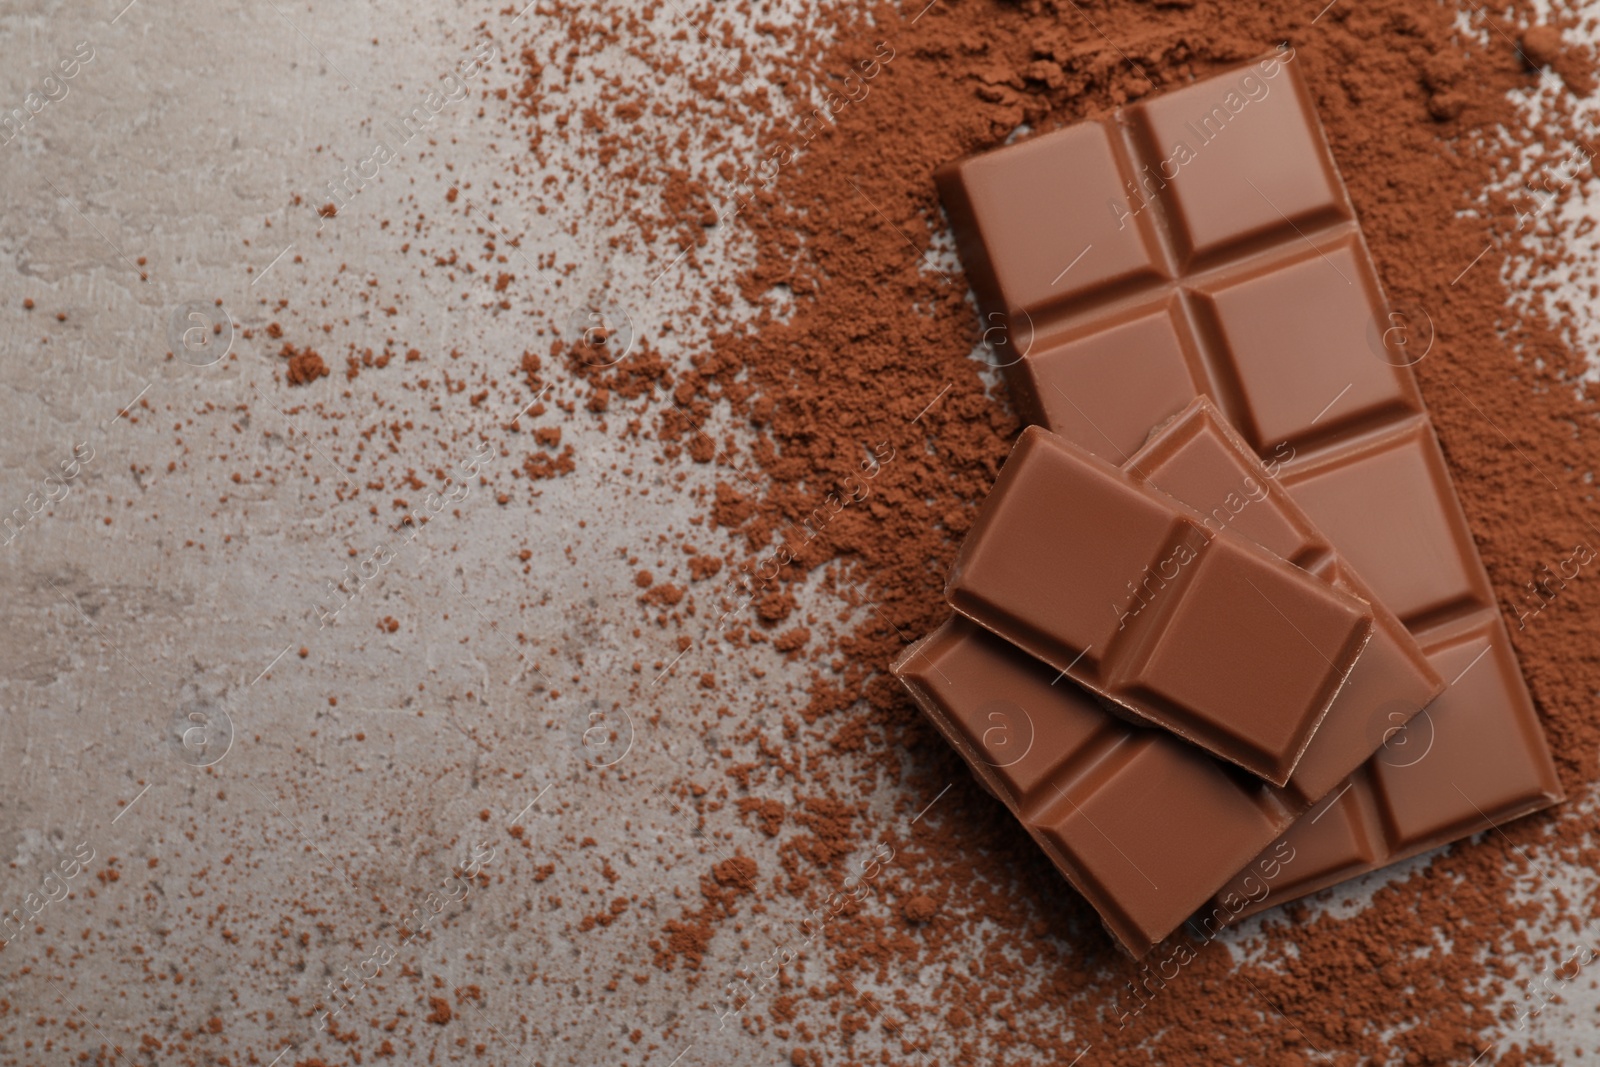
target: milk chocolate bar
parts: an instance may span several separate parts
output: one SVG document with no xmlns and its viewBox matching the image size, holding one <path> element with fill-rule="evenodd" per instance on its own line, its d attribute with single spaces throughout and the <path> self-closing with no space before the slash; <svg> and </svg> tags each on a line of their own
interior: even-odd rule
<svg viewBox="0 0 1600 1067">
<path fill-rule="evenodd" d="M 918 702 L 990 791 L 1006 803 L 1073 885 L 1094 905 L 1113 936 L 1134 955 L 1141 955 L 1175 929 L 1242 865 L 1239 856 L 1253 856 L 1384 740 L 1380 724 L 1404 723 L 1438 693 L 1444 685 L 1394 615 L 1374 601 L 1373 636 L 1285 789 L 1270 788 L 1159 729 L 1139 729 L 1109 715 L 1088 693 L 1073 686 L 1056 671 L 963 619 L 952 620 L 904 654 L 894 668 Z M 1366 588 L 1204 399 L 1165 426 L 1124 468 L 1134 477 L 1189 505 L 1210 527 L 1229 527 L 1366 600 Z"/>
<path fill-rule="evenodd" d="M 1286 851 L 1296 857 L 1270 885 L 1237 876 L 1197 918 L 1206 931 L 1476 833 L 1555 803 L 1563 795 L 1536 716 L 1505 714 L 1506 709 L 1531 707 L 1517 664 L 1494 624 L 1479 623 L 1439 636 L 1427 654 L 1449 682 L 1447 690 L 1406 724 L 1386 727 L 1386 743 L 1374 758 L 1296 823 L 1266 852 Z"/>
<path fill-rule="evenodd" d="M 1130 474 L 1195 509 L 1209 528 L 1230 528 L 1370 606 L 1373 617 L 1373 634 L 1308 746 L 1289 783 L 1300 807 L 1324 797 L 1445 689 L 1445 682 L 1397 616 L 1380 600 L 1204 396 L 1154 433 L 1147 444 L 1124 464 Z"/>
<path fill-rule="evenodd" d="M 1370 637 L 1372 612 L 1367 604 L 1264 549 L 1232 528 L 1209 524 L 1200 513 L 1071 443 L 1034 426 L 1025 430 L 983 505 L 952 567 L 946 594 L 952 607 L 1138 718 L 1163 727 L 1274 784 L 1284 785 Z"/>
<path fill-rule="evenodd" d="M 1426 759 L 1399 769 L 1391 746 L 1368 762 L 1330 816 L 1314 812 L 1292 831 L 1298 856 L 1324 859 L 1289 866 L 1274 884 L 1272 903 L 1343 877 L 1557 803 L 1563 797 L 1534 709 L 1409 366 L 1427 353 L 1425 324 L 1388 306 L 1291 50 L 1088 122 L 1034 137 L 944 168 L 936 178 L 987 327 L 991 327 L 1020 414 L 1115 462 L 1123 462 L 1149 430 L 1199 395 L 1210 396 L 1383 603 L 1392 609 L 1450 680 L 1460 657 L 1484 657 L 1427 711 L 1435 739 Z M 1487 762 L 1472 736 L 1494 737 L 1500 758 Z"/>
<path fill-rule="evenodd" d="M 1114 939 L 1133 955 L 1142 956 L 1191 916 L 1215 891 L 1289 826 L 1297 809 L 1286 791 L 1272 787 L 1158 728 L 1139 728 L 1108 712 L 1095 696 L 1060 676 L 1060 672 L 959 615 L 911 647 L 893 667 L 919 705 L 989 790 L 1006 804 L 1065 877 L 1092 904 Z"/>
</svg>

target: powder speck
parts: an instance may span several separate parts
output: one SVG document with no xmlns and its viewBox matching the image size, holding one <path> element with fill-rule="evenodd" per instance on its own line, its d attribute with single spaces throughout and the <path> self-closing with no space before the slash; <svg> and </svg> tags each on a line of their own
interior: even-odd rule
<svg viewBox="0 0 1600 1067">
<path fill-rule="evenodd" d="M 286 376 L 287 383 L 292 386 L 309 384 L 319 378 L 328 376 L 330 371 L 320 354 L 309 348 L 297 348 L 286 341 L 280 354 L 289 360 Z"/>
<path fill-rule="evenodd" d="M 1561 34 L 1558 28 L 1548 25 L 1539 25 L 1529 28 L 1522 37 L 1521 52 L 1531 66 L 1538 67 L 1553 65 L 1560 58 L 1562 50 Z"/>
<path fill-rule="evenodd" d="M 936 914 L 938 909 L 935 901 L 930 897 L 923 894 L 917 894 L 906 900 L 902 906 L 902 913 L 907 920 L 913 923 L 924 923 L 930 921 Z"/>
</svg>

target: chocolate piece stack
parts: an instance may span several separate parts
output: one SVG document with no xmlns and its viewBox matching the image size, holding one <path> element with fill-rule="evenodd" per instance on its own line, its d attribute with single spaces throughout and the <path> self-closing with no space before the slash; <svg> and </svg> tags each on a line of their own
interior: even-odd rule
<svg viewBox="0 0 1600 1067">
<path fill-rule="evenodd" d="M 1203 937 L 1236 919 L 1556 803 L 1562 796 L 1545 740 L 1408 364 L 1421 356 L 1388 306 L 1290 49 L 1113 114 L 950 165 L 936 176 L 966 266 L 1019 410 L 1030 421 L 958 555 L 946 592 L 957 616 L 908 650 L 894 668 L 929 717 L 1095 908 L 1117 941 L 1140 957 L 1189 920 Z"/>
</svg>

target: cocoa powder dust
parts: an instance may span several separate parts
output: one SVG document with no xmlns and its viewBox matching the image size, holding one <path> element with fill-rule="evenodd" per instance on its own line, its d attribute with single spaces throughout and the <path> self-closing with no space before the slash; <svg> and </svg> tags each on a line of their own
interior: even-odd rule
<svg viewBox="0 0 1600 1067">
<path fill-rule="evenodd" d="M 1392 302 L 1431 328 L 1431 348 L 1416 370 L 1495 586 L 1512 618 L 1541 568 L 1600 536 L 1590 522 L 1596 396 L 1559 323 L 1508 313 L 1507 262 L 1532 253 L 1519 224 L 1518 180 L 1504 144 L 1536 145 L 1508 97 L 1553 65 L 1570 95 L 1547 112 L 1552 139 L 1577 136 L 1570 103 L 1591 88 L 1591 58 L 1520 2 L 1487 15 L 1416 0 L 1290 4 L 939 0 L 923 9 L 879 5 L 809 34 L 773 30 L 791 104 L 879 61 L 868 87 L 805 141 L 732 83 L 707 87 L 703 120 L 742 99 L 763 139 L 755 179 L 672 174 L 658 226 L 677 229 L 694 270 L 715 223 L 746 228 L 755 249 L 737 294 L 762 310 L 753 325 L 728 326 L 686 368 L 669 370 L 653 357 L 599 375 L 579 353 L 551 346 L 592 389 L 590 409 L 603 410 L 609 395 L 654 396 L 655 435 L 668 458 L 718 466 L 722 476 L 708 520 L 744 536 L 750 558 L 728 560 L 752 606 L 708 640 L 809 650 L 814 669 L 802 720 L 756 738 L 765 759 L 727 772 L 745 819 L 779 842 L 783 872 L 725 859 L 704 872 L 701 903 L 669 917 L 654 944 L 656 966 L 688 978 L 712 1011 L 729 998 L 722 973 L 701 973 L 709 947 L 738 930 L 753 898 L 811 907 L 845 883 L 848 857 L 890 841 L 894 860 L 872 889 L 885 908 L 851 907 L 808 952 L 823 959 L 827 978 L 785 981 L 780 996 L 748 1000 L 737 1023 L 791 1049 L 793 1064 L 868 1062 L 851 1053 L 853 1033 L 875 1029 L 903 1053 L 880 1062 L 1071 1063 L 1087 1048 L 1096 1064 L 1470 1063 L 1496 1041 L 1483 1063 L 1551 1062 L 1548 1050 L 1507 1041 L 1516 1002 L 1542 963 L 1562 960 L 1600 913 L 1541 884 L 1537 856 L 1589 867 L 1599 860 L 1576 804 L 1479 836 L 1376 879 L 1372 904 L 1339 915 L 1299 902 L 1244 927 L 1248 958 L 1213 944 L 1172 980 L 1132 993 L 1141 977 L 999 804 L 984 794 L 884 669 L 906 644 L 941 621 L 944 571 L 1020 426 L 981 357 L 981 335 L 930 179 L 936 165 L 998 145 L 1019 131 L 1057 128 L 1291 44 L 1312 90 Z M 1586 621 L 1600 603 L 1600 583 L 1577 580 L 1515 639 L 1570 796 L 1586 796 L 1599 735 L 1590 712 L 1600 670 Z M 797 584 L 808 580 L 852 606 L 848 624 L 817 639 L 795 620 Z M 813 535 L 819 501 L 869 470 L 871 485 Z M 943 1013 L 936 1018 L 907 998 L 868 993 L 916 976 Z M 861 799 L 883 781 L 897 783 L 900 818 L 869 815 Z M 698 431 L 721 411 L 744 425 L 748 446 Z M 786 784 L 790 805 L 743 795 L 753 781 Z M 697 32 L 726 46 L 714 12 L 690 19 Z M 936 816 L 912 820 L 937 795 Z"/>
</svg>

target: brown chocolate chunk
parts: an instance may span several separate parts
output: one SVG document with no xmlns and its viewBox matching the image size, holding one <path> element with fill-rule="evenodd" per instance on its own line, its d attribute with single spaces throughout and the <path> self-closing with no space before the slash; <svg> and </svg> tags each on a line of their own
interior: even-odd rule
<svg viewBox="0 0 1600 1067">
<path fill-rule="evenodd" d="M 952 568 L 947 594 L 954 609 L 1050 664 L 1136 718 L 1163 726 L 1274 784 L 1284 785 L 1371 634 L 1371 609 L 1365 602 L 1314 577 L 1230 529 L 1213 529 L 1198 512 L 1055 435 L 1029 427 L 999 476 Z"/>
</svg>

